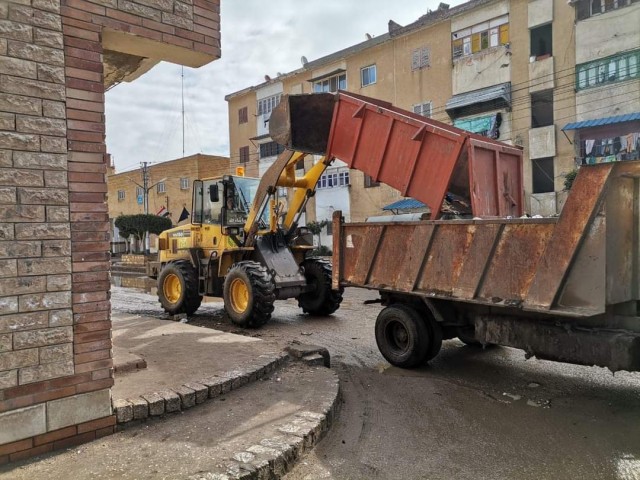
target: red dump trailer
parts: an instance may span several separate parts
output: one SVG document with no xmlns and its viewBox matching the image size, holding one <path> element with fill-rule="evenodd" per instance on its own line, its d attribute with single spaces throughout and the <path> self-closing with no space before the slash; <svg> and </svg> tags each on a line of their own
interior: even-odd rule
<svg viewBox="0 0 640 480">
<path fill-rule="evenodd" d="M 293 96 L 286 99 L 273 125 L 272 136 L 290 148 L 327 154 L 431 206 L 432 220 L 406 223 L 345 223 L 339 211 L 333 218 L 333 288 L 358 287 L 377 290 L 385 307 L 376 320 L 375 333 L 380 351 L 389 362 L 399 367 L 413 367 L 433 359 L 440 349 L 442 340 L 457 337 L 469 344 L 498 344 L 519 348 L 539 358 L 632 371 L 640 371 L 640 320 L 638 309 L 640 297 L 640 162 L 622 162 L 581 167 L 559 218 L 523 218 L 522 150 L 393 107 L 388 103 L 341 92 L 330 96 Z M 474 214 L 471 219 L 437 220 L 446 191 L 468 198 Z"/>
</svg>

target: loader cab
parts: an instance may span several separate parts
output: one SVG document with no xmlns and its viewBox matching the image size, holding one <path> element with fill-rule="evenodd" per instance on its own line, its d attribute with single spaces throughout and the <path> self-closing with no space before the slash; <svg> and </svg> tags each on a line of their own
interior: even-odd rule
<svg viewBox="0 0 640 480">
<path fill-rule="evenodd" d="M 223 227 L 228 227 L 240 234 L 246 222 L 259 184 L 259 179 L 231 175 L 220 178 L 195 181 L 193 187 L 192 223 L 202 225 L 220 225 L 224 233 L 227 229 Z M 268 215 L 267 211 L 262 215 Z"/>
</svg>

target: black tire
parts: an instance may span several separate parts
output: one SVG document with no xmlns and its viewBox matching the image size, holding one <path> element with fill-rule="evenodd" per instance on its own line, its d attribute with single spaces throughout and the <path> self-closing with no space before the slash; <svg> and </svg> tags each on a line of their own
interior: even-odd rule
<svg viewBox="0 0 640 480">
<path fill-rule="evenodd" d="M 381 353 L 386 360 L 393 365 L 402 368 L 413 368 L 423 363 L 431 347 L 431 335 L 426 323 L 418 312 L 411 307 L 401 304 L 394 304 L 383 309 L 376 319 L 375 330 L 376 342 Z"/>
<path fill-rule="evenodd" d="M 323 259 L 313 258 L 308 258 L 301 264 L 304 270 L 304 274 L 308 284 L 313 289 L 302 294 L 297 297 L 299 307 L 307 314 L 324 316 L 332 314 L 339 308 L 343 298 L 343 288 L 337 291 L 332 289 L 332 267 L 330 262 Z"/>
<path fill-rule="evenodd" d="M 266 268 L 259 263 L 251 261 L 243 261 L 235 264 L 230 268 L 225 278 L 223 294 L 225 309 L 231 320 L 234 324 L 244 328 L 258 328 L 268 322 L 274 309 L 275 293 L 275 287 L 273 279 Z M 237 289 L 241 289 L 246 288 L 246 297 L 241 302 L 237 297 Z"/>
<path fill-rule="evenodd" d="M 185 260 L 179 260 L 167 264 L 161 271 L 157 281 L 158 289 L 158 298 L 164 310 L 171 315 L 184 314 L 191 315 L 197 311 L 201 304 L 203 298 L 199 293 L 197 272 L 190 262 Z M 170 286 L 174 287 L 173 291 Z"/>
<path fill-rule="evenodd" d="M 430 337 L 430 344 L 426 355 L 423 361 L 426 363 L 435 358 L 440 351 L 442 346 L 443 337 L 443 333 L 441 325 L 436 320 L 431 311 L 427 308 L 425 313 L 426 317 L 427 328 L 429 329 Z"/>
<path fill-rule="evenodd" d="M 468 346 L 475 347 L 482 347 L 482 343 L 477 340 L 475 336 L 475 330 L 473 325 L 469 325 L 471 326 L 458 327 L 456 332 L 459 340 Z"/>
</svg>

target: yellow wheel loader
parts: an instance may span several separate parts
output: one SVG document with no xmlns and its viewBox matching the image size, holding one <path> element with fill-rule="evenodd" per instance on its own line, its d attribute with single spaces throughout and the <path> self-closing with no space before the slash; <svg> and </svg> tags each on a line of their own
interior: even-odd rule
<svg viewBox="0 0 640 480">
<path fill-rule="evenodd" d="M 296 163 L 304 161 L 306 154 L 285 150 L 261 179 L 234 175 L 194 181 L 193 188 L 191 223 L 162 232 L 158 241 L 158 260 L 148 264 L 148 276 L 157 279 L 159 301 L 166 312 L 173 315 L 183 313 L 191 315 L 198 309 L 204 296 L 222 296 L 227 313 L 234 324 L 244 327 L 260 327 L 270 319 L 276 299 L 296 298 L 303 312 L 313 315 L 329 315 L 338 309 L 342 300 L 342 290 L 331 290 L 331 263 L 323 259 L 309 257 L 309 252 L 313 249 L 312 236 L 304 227 L 298 227 L 298 222 L 309 198 L 314 195 L 317 182 L 330 161 L 323 157 L 303 177 L 296 177 Z M 293 192 L 287 206 L 278 197 L 278 187 L 290 188 Z"/>
</svg>

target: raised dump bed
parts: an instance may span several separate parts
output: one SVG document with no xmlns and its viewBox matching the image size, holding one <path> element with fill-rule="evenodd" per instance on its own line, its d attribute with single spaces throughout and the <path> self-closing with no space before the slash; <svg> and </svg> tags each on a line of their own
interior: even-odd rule
<svg viewBox="0 0 640 480">
<path fill-rule="evenodd" d="M 442 338 L 460 337 L 470 342 L 502 344 L 524 349 L 538 357 L 583 364 L 606 366 L 613 370 L 640 370 L 639 265 L 640 162 L 623 162 L 581 167 L 560 218 L 426 221 L 402 223 L 344 223 L 338 211 L 334 217 L 333 288 L 352 286 L 379 290 L 384 304 L 394 308 L 401 304 L 415 312 L 407 315 L 397 309 L 383 319 L 386 326 L 377 325 L 377 339 L 382 352 L 388 360 L 401 366 L 414 366 L 422 353 L 411 352 L 421 342 L 405 340 L 413 334 L 407 323 L 414 314 L 428 325 L 425 343 L 430 345 L 421 361 L 437 352 Z"/>
<path fill-rule="evenodd" d="M 321 154 L 344 161 L 347 165 L 399 190 L 403 196 L 410 196 L 423 202 L 431 208 L 432 219 L 437 219 L 445 196 L 449 191 L 469 201 L 474 216 L 522 216 L 524 209 L 522 174 L 522 149 L 501 143 L 398 108 L 386 102 L 345 92 L 333 94 L 288 95 L 284 97 L 270 118 L 270 134 L 273 139 L 292 150 Z"/>
</svg>

